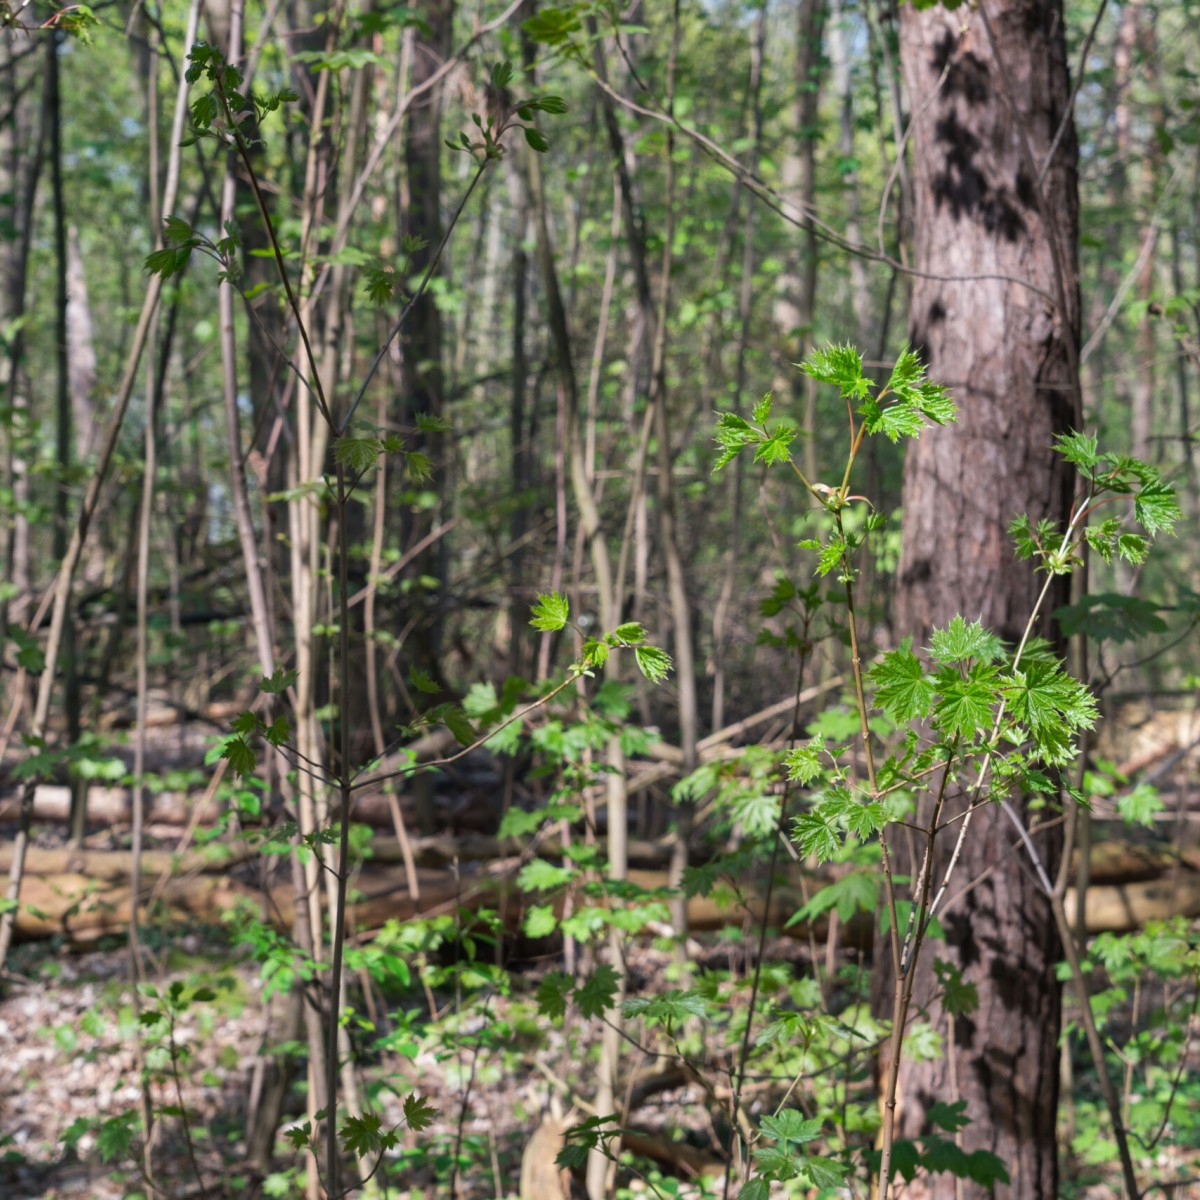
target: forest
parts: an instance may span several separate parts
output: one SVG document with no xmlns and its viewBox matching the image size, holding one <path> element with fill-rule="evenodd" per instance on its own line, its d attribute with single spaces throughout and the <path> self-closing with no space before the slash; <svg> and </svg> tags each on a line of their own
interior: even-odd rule
<svg viewBox="0 0 1200 1200">
<path fill-rule="evenodd" d="M 1192 0 L 635 0 L 0 0 L 0 1195 L 11 1200 L 391 1197 L 397 1200 L 1086 1200 L 1200 1197 L 1200 489 L 1195 450 L 1200 372 L 1200 4 Z"/>
</svg>

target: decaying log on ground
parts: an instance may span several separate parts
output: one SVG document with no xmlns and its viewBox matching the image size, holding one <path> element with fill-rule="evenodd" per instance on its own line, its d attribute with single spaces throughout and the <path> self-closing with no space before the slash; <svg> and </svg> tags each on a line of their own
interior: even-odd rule
<svg viewBox="0 0 1200 1200">
<path fill-rule="evenodd" d="M 170 826 L 183 826 L 194 818 L 202 825 L 213 824 L 221 815 L 221 805 L 214 800 L 209 802 L 199 814 L 194 814 L 195 802 L 182 792 L 148 793 L 146 801 L 146 822 Z M 132 794 L 129 789 L 120 787 L 94 786 L 87 788 L 88 823 L 111 826 L 129 826 L 132 815 Z M 36 823 L 65 823 L 69 817 L 71 790 L 68 786 L 42 784 L 35 789 L 33 818 Z M 15 792 L 0 799 L 0 821 L 17 821 L 20 795 Z"/>
<path fill-rule="evenodd" d="M 642 1158 L 646 1158 L 659 1163 L 680 1178 L 691 1179 L 703 1175 L 716 1175 L 724 1170 L 724 1163 L 705 1152 L 683 1142 L 671 1140 L 661 1135 L 643 1131 L 627 1130 L 621 1138 L 622 1148 Z"/>
<path fill-rule="evenodd" d="M 128 852 L 30 848 L 16 931 L 26 938 L 61 934 L 81 942 L 124 930 L 129 917 L 131 893 Z M 389 921 L 486 906 L 499 909 L 510 930 L 519 931 L 524 909 L 513 877 L 527 859 L 509 854 L 472 863 L 461 855 L 459 868 L 424 867 L 418 871 L 419 903 L 410 898 L 402 869 L 381 859 L 364 866 L 352 879 L 351 929 L 361 935 Z M 216 923 L 241 898 L 284 927 L 290 926 L 293 899 L 292 884 L 281 875 L 264 890 L 245 861 L 250 852 L 244 848 L 222 862 L 208 850 L 194 850 L 180 857 L 163 850 L 145 853 L 141 891 L 144 902 L 152 896 L 169 913 L 194 920 Z M 1152 919 L 1200 915 L 1200 872 L 1170 853 L 1142 852 L 1101 843 L 1094 848 L 1093 878 L 1103 879 L 1088 889 L 1086 917 L 1089 932 L 1131 930 Z M 689 929 L 698 932 L 756 923 L 764 916 L 765 888 L 761 880 L 743 881 L 736 903 L 722 904 L 712 897 L 692 897 L 688 903 Z M 768 923 L 780 929 L 826 876 L 805 880 L 800 868 L 791 866 L 772 891 Z M 844 944 L 866 946 L 871 933 L 865 916 L 843 925 L 838 935 Z M 666 870 L 632 868 L 629 880 L 646 889 L 667 887 Z M 1157 876 L 1113 883 L 1115 867 L 1138 874 L 1157 866 Z M 810 931 L 801 922 L 785 932 L 806 938 Z M 1067 891 L 1067 914 L 1075 914 L 1074 892 Z M 823 939 L 827 930 L 821 919 L 812 933 Z M 11 849 L 0 846 L 1 870 Z"/>
</svg>

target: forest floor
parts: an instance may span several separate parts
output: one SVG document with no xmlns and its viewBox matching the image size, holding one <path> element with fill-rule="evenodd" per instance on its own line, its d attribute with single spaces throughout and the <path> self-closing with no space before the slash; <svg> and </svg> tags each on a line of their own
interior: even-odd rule
<svg viewBox="0 0 1200 1200">
<path fill-rule="evenodd" d="M 182 1006 L 169 1043 L 159 1032 L 139 1051 L 128 946 L 116 935 L 82 948 L 54 939 L 19 943 L 10 958 L 8 990 L 0 995 L 0 1196 L 5 1200 L 131 1200 L 135 1197 L 302 1196 L 302 1158 L 280 1137 L 270 1165 L 257 1171 L 245 1167 L 254 1076 L 287 1038 L 281 996 L 269 996 L 261 965 L 221 927 L 149 926 L 144 938 L 148 975 L 161 994 L 177 982 L 185 998 L 202 986 L 214 997 Z M 445 956 L 430 958 L 432 984 L 414 983 L 407 993 L 356 992 L 352 1036 L 365 1042 L 364 1023 L 389 1024 L 396 1035 L 359 1083 L 385 1129 L 401 1124 L 403 1097 L 418 1090 L 438 1113 L 431 1127 L 419 1135 L 405 1130 L 384 1171 L 391 1195 L 411 1200 L 506 1200 L 519 1194 L 523 1155 L 532 1138 L 544 1168 L 553 1158 L 554 1120 L 582 1120 L 594 1085 L 593 1053 L 601 1025 L 574 1017 L 556 1025 L 537 1015 L 534 993 L 547 972 L 563 966 L 558 946 L 506 941 L 502 952 L 513 982 L 510 992 L 455 991 Z M 631 1043 L 625 1058 L 629 1074 L 662 1076 L 639 1096 L 629 1124 L 642 1136 L 637 1163 L 620 1171 L 617 1195 L 720 1196 L 726 1127 L 702 1086 Z M 746 974 L 748 954 L 744 929 L 699 935 L 689 946 L 689 967 Z M 1095 1155 L 1085 1168 L 1064 1157 L 1062 1197 L 1072 1200 L 1104 1200 L 1121 1194 L 1115 1163 Z M 666 945 L 634 940 L 627 961 L 634 992 L 677 987 L 677 959 Z M 159 1194 L 130 1166 L 129 1143 L 139 1140 L 142 1066 L 152 1076 L 151 1103 L 165 1113 L 153 1158 Z M 440 791 L 438 823 L 463 834 L 498 781 L 490 776 Z M 1181 1180 L 1200 1173 L 1200 1147 L 1164 1145 L 1138 1166 L 1151 1178 Z M 771 938 L 764 957 L 785 979 L 811 977 L 815 944 L 792 938 Z M 304 1119 L 303 1076 L 288 1091 L 283 1128 Z M 1172 1200 L 1200 1200 L 1200 1179 L 1174 1187 Z M 1096 1106 L 1084 1100 L 1075 1115 L 1080 1128 L 1097 1125 Z M 852 974 L 857 952 L 844 946 L 838 961 Z M 1200 1036 L 1187 1051 L 1200 1077 Z M 41 833 L 42 846 L 62 845 L 61 832 Z M 182 1136 L 179 1112 L 190 1113 L 190 1138 Z M 726 1064 L 714 1043 L 710 1061 Z M 197 1169 L 210 1190 L 197 1189 Z"/>
<path fill-rule="evenodd" d="M 152 1194 L 126 1161 L 105 1164 L 106 1135 L 88 1127 L 67 1150 L 68 1131 L 95 1125 L 95 1119 L 140 1112 L 141 1096 L 128 948 L 114 944 L 80 953 L 41 944 L 18 947 L 13 965 L 17 984 L 0 1004 L 0 1194 L 7 1200 L 120 1200 Z M 464 1166 L 455 1188 L 460 1199 L 517 1196 L 523 1151 L 551 1106 L 551 1095 L 567 1088 L 593 1047 L 582 1022 L 567 1039 L 563 1029 L 530 1026 L 527 1001 L 496 996 L 485 1013 L 476 1010 L 459 1032 L 477 1031 L 484 1020 L 509 1026 L 510 1043 L 478 1055 L 460 1042 L 401 1061 L 399 1076 L 379 1065 L 370 1075 L 381 1086 L 373 1101 L 386 1126 L 401 1121 L 401 1097 L 416 1088 L 439 1113 L 430 1131 L 401 1137 L 410 1164 L 389 1172 L 391 1185 L 414 1199 L 450 1195 L 446 1162 L 456 1144 Z M 288 1166 L 300 1159 L 281 1141 L 272 1172 L 241 1170 L 253 1064 L 278 1038 L 279 998 L 267 1001 L 258 965 L 228 959 L 225 948 L 191 932 L 157 956 L 160 991 L 177 980 L 190 990 L 202 982 L 218 994 L 215 1002 L 190 1005 L 174 1027 L 184 1103 L 191 1114 L 193 1148 L 206 1183 L 221 1180 L 216 1196 L 301 1195 Z M 682 1081 L 639 1104 L 636 1126 L 643 1137 L 671 1145 L 692 1130 L 691 1161 L 703 1160 L 705 1095 L 699 1086 Z M 161 1183 L 174 1196 L 196 1194 L 177 1120 L 163 1122 L 175 1127 L 156 1151 Z M 157 1080 L 151 1093 L 156 1107 L 180 1105 L 166 1050 L 150 1048 L 145 1063 Z M 670 974 L 671 954 L 643 945 L 634 947 L 628 966 L 642 983 Z M 295 1082 L 285 1126 L 303 1119 L 303 1080 Z M 543 968 L 527 962 L 525 984 L 533 985 Z M 796 942 L 784 942 L 772 949 L 795 958 Z M 680 1197 L 707 1193 L 683 1186 Z M 633 1178 L 631 1195 L 645 1189 Z"/>
</svg>

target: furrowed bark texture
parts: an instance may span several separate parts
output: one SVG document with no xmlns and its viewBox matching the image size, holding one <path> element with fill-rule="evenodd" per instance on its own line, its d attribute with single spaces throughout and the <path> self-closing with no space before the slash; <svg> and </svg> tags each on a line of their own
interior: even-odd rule
<svg viewBox="0 0 1200 1200">
<path fill-rule="evenodd" d="M 1069 120 L 1038 195 L 1037 179 L 1067 108 L 1069 85 L 1060 0 L 986 0 L 986 11 L 900 8 L 901 58 L 913 121 L 914 265 L 918 271 L 970 280 L 914 279 L 910 335 L 934 377 L 949 387 L 959 407 L 959 425 L 926 433 L 908 449 L 903 499 L 904 535 L 896 609 L 896 632 L 926 646 L 931 626 L 944 626 L 955 613 L 979 619 L 1015 645 L 1032 610 L 1042 578 L 1016 559 L 1006 527 L 1019 513 L 1066 523 L 1074 478 L 1052 451 L 1053 436 L 1073 426 L 1078 333 L 1076 140 Z M 913 1004 L 946 1036 L 946 1054 L 935 1062 L 905 1063 L 901 1076 L 900 1136 L 927 1134 L 926 1112 L 935 1101 L 965 1099 L 971 1122 L 962 1135 L 965 1150 L 987 1149 L 999 1155 L 1013 1182 L 995 1187 L 995 1197 L 1051 1198 L 1056 1195 L 1055 1129 L 1060 992 L 1053 967 L 1061 955 L 1048 901 L 1011 845 L 1015 836 L 997 808 L 977 811 L 947 899 L 971 882 L 980 881 L 940 914 L 948 940 L 929 944 L 919 965 Z M 933 957 L 951 959 L 979 989 L 979 1011 L 949 1021 L 936 998 Z M 954 1199 L 956 1180 L 946 1172 L 908 1188 L 905 1195 Z M 934 887 L 944 875 L 959 827 L 955 823 L 939 835 Z M 1037 841 L 1052 878 L 1060 851 L 1059 839 L 1042 834 Z M 963 1180 L 962 1197 L 991 1193 Z M 1067 597 L 1051 595 L 1047 613 Z M 1046 617 L 1036 632 L 1051 636 Z"/>
</svg>

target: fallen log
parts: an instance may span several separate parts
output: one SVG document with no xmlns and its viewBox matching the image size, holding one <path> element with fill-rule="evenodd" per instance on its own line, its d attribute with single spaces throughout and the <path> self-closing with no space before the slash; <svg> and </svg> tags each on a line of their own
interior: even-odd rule
<svg viewBox="0 0 1200 1200">
<path fill-rule="evenodd" d="M 60 935 L 81 942 L 124 930 L 128 921 L 133 890 L 128 875 L 128 854 L 30 849 L 16 926 L 18 937 L 33 938 Z M 472 869 L 421 868 L 416 875 L 420 899 L 410 897 L 402 869 L 391 865 L 367 865 L 351 880 L 356 897 L 347 914 L 351 929 L 362 935 L 388 922 L 485 905 L 500 909 L 509 929 L 518 933 L 527 902 L 515 885 L 514 876 L 526 860 L 519 856 L 504 856 Z M 152 896 L 162 911 L 183 919 L 216 923 L 239 901 L 252 903 L 284 929 L 290 926 L 294 898 L 290 880 L 263 887 L 231 873 L 231 863 L 214 864 L 199 850 L 177 860 L 164 850 L 147 853 L 140 893 L 144 901 Z M 1200 873 L 1183 866 L 1157 879 L 1094 885 L 1087 891 L 1085 917 L 1089 933 L 1130 931 L 1151 920 L 1179 915 L 1200 917 Z M 763 880 L 742 882 L 740 902 L 723 905 L 711 896 L 690 897 L 687 907 L 689 929 L 698 933 L 768 920 L 768 924 L 792 936 L 810 936 L 807 924 L 782 928 L 803 902 L 801 870 L 793 866 L 772 891 L 768 912 Z M 870 921 L 865 915 L 842 926 L 839 936 L 844 943 L 865 946 L 870 940 Z M 632 869 L 629 880 L 646 889 L 665 888 L 669 882 L 666 870 Z M 1073 918 L 1075 911 L 1074 889 L 1067 890 L 1066 911 Z M 821 919 L 810 932 L 821 940 L 827 932 Z M 823 880 L 811 877 L 810 884 L 817 887 Z"/>
</svg>

